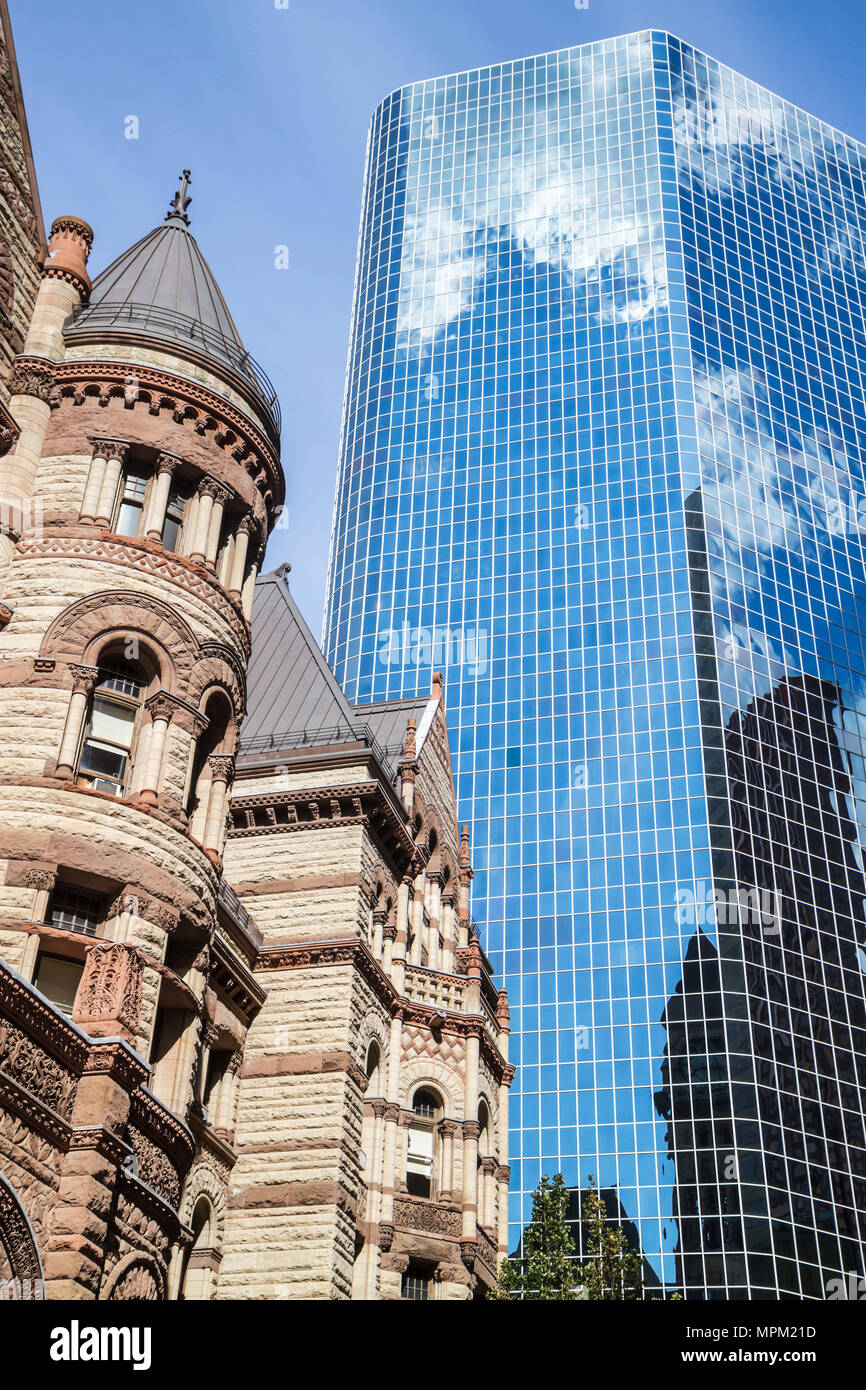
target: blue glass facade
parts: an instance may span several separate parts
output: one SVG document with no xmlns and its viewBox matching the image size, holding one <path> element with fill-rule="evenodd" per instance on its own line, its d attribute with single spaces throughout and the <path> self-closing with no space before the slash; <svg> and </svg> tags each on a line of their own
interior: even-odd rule
<svg viewBox="0 0 866 1390">
<path fill-rule="evenodd" d="M 540 1174 L 560 1169 L 575 1190 L 594 1178 L 642 1251 L 649 1279 L 691 1297 L 829 1297 L 839 1277 L 863 1274 L 866 1225 L 866 876 L 866 651 L 864 295 L 864 148 L 665 33 L 647 32 L 405 87 L 382 102 L 371 128 L 325 627 L 326 653 L 351 699 L 367 701 L 428 691 L 431 668 L 443 668 L 459 805 L 474 834 L 474 902 L 492 962 L 509 989 L 518 1073 L 512 1100 L 512 1218 L 518 1233 Z"/>
</svg>

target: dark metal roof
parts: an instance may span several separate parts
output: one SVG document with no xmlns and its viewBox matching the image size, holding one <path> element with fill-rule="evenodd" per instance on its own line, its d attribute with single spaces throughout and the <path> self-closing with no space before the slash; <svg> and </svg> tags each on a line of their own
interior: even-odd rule
<svg viewBox="0 0 866 1390">
<path fill-rule="evenodd" d="M 420 729 L 423 717 L 431 699 L 418 696 L 354 706 L 356 717 L 367 725 L 391 758 L 399 760 L 404 747 L 408 718 L 415 717 L 416 729 Z"/>
<path fill-rule="evenodd" d="M 351 706 L 291 596 L 286 579 L 289 566 L 284 565 L 258 579 L 254 596 L 252 622 L 252 652 L 247 675 L 247 714 L 241 734 L 239 755 L 246 756 L 353 742 L 368 746 L 392 780 L 403 749 L 409 716 L 415 716 L 419 734 L 418 752 L 436 707 L 435 699 L 417 697 Z"/>
<path fill-rule="evenodd" d="M 247 675 L 248 703 L 241 741 L 241 753 L 299 745 L 299 735 L 305 732 L 304 742 L 334 741 L 333 735 L 363 739 L 363 721 L 358 720 L 292 598 L 286 580 L 283 566 L 258 580 L 254 595 L 252 625 L 252 653 Z"/>
<path fill-rule="evenodd" d="M 182 212 L 172 211 L 163 223 L 122 254 L 94 280 L 89 303 L 78 310 L 63 329 L 68 343 L 118 332 L 198 353 L 239 378 L 271 421 L 279 442 L 280 417 L 276 394 L 268 378 L 248 354 L 214 276 L 188 226 L 188 220 Z"/>
</svg>

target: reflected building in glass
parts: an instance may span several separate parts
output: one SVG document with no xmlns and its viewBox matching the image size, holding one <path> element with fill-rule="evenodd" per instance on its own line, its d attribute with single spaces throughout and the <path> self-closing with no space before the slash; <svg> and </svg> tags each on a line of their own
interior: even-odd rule
<svg viewBox="0 0 866 1390">
<path fill-rule="evenodd" d="M 651 31 L 405 87 L 383 101 L 371 126 L 328 595 L 326 655 L 356 702 L 418 694 L 442 667 L 461 811 L 474 830 L 475 902 L 493 964 L 509 988 L 518 1076 L 512 1099 L 512 1218 L 519 1233 L 540 1175 L 561 1169 L 574 1190 L 595 1178 L 664 1288 L 694 1298 L 826 1298 L 842 1278 L 866 1276 L 866 1005 L 866 649 L 865 148 L 667 34 Z"/>
</svg>

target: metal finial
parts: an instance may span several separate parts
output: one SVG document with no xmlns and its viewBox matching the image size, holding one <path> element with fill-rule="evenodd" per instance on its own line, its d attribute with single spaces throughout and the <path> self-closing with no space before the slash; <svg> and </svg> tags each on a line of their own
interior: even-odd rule
<svg viewBox="0 0 866 1390">
<path fill-rule="evenodd" d="M 192 200 L 187 191 L 191 180 L 190 170 L 186 169 L 182 171 L 180 186 L 176 193 L 166 217 L 166 221 L 173 217 L 178 217 L 188 226 L 190 218 L 186 214 L 186 210 Z"/>
</svg>

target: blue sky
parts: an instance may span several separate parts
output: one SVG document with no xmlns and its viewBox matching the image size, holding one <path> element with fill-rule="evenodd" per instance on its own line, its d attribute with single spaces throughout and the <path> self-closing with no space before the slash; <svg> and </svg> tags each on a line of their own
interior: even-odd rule
<svg viewBox="0 0 866 1390">
<path fill-rule="evenodd" d="M 63 212 L 84 216 L 96 231 L 91 267 L 96 272 L 163 218 L 182 166 L 193 170 L 191 226 L 217 276 L 247 346 L 275 382 L 284 412 L 283 459 L 288 481 L 289 529 L 276 533 L 268 550 L 267 567 L 291 559 L 293 592 L 317 635 L 320 629 L 345 369 L 366 132 L 372 110 L 387 92 L 410 81 L 647 28 L 665 28 L 854 136 L 866 140 L 861 64 L 866 46 L 866 5 L 860 0 L 704 0 L 589 0 L 589 9 L 577 10 L 573 0 L 287 0 L 201 0 L 83 0 L 9 0 L 46 223 Z M 290 269 L 276 270 L 274 248 L 289 247 Z M 128 116 L 138 117 L 139 139 L 124 138 Z"/>
</svg>

